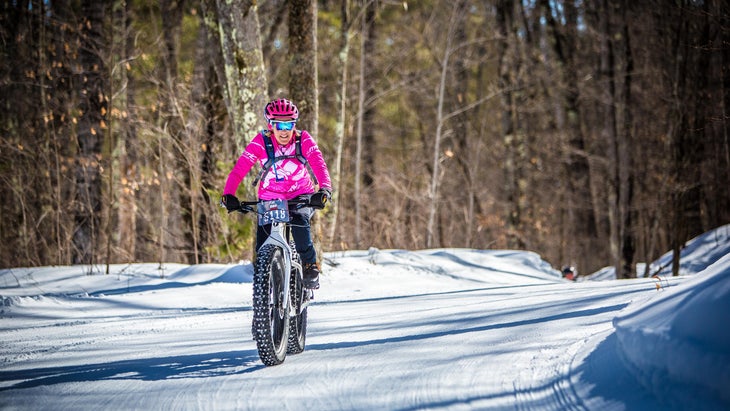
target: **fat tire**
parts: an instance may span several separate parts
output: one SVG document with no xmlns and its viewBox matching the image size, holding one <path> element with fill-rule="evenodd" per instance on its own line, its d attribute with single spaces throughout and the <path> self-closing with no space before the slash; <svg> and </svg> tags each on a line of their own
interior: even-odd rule
<svg viewBox="0 0 730 411">
<path fill-rule="evenodd" d="M 286 358 L 289 335 L 289 314 L 287 308 L 279 309 L 280 302 L 283 297 L 285 276 L 285 269 L 283 253 L 281 248 L 270 244 L 262 247 L 257 254 L 253 280 L 253 321 L 252 328 L 256 342 L 259 356 L 262 362 L 267 366 L 280 365 Z"/>
<path fill-rule="evenodd" d="M 292 266 L 292 273 L 290 284 L 290 298 L 293 310 L 298 314 L 290 318 L 289 327 L 289 335 L 287 351 L 288 354 L 298 354 L 304 351 L 306 340 L 307 318 L 307 308 L 305 307 L 300 314 L 300 311 L 304 298 L 304 291 L 302 285 L 302 274 L 301 270 L 297 270 Z M 294 243 L 291 244 L 292 254 L 292 261 L 301 264 L 301 259 L 295 248 Z"/>
</svg>

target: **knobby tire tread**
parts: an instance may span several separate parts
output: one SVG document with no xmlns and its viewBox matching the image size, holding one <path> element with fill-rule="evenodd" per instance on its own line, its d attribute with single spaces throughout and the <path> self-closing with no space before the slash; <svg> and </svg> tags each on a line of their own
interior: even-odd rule
<svg viewBox="0 0 730 411">
<path fill-rule="evenodd" d="M 272 330 L 272 304 L 278 304 L 277 299 L 281 290 L 277 290 L 272 296 L 270 292 L 271 282 L 277 274 L 282 275 L 284 270 L 284 260 L 281 248 L 271 245 L 266 245 L 258 251 L 253 280 L 253 330 L 260 359 L 267 366 L 279 365 L 285 360 L 289 338 L 289 316 L 286 311 L 280 321 L 283 325 L 280 331 Z M 280 278 L 279 286 L 283 287 L 284 278 Z M 283 333 L 277 344 L 276 337 L 279 333 Z M 273 315 L 278 316 L 277 308 L 273 308 Z M 272 269 L 280 271 L 272 273 Z M 270 301 L 271 297 L 275 301 Z"/>
</svg>

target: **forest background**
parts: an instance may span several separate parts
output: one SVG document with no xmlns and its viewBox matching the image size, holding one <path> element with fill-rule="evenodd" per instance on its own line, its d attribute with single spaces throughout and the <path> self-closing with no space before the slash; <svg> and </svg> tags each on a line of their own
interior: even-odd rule
<svg viewBox="0 0 730 411">
<path fill-rule="evenodd" d="M 0 7 L 0 199 L 0 267 L 161 261 L 189 263 L 228 262 L 252 257 L 253 218 L 226 214 L 218 205 L 225 178 L 247 142 L 263 127 L 262 107 L 268 100 L 281 97 L 294 99 L 303 114 L 298 126 L 313 133 L 328 162 L 335 186 L 334 204 L 316 217 L 316 237 L 326 251 L 374 247 L 415 249 L 439 247 L 508 248 L 534 250 L 556 267 L 570 263 L 586 274 L 608 265 L 616 266 L 619 278 L 633 277 L 636 261 L 652 261 L 670 248 L 678 255 L 686 240 L 730 221 L 730 147 L 727 128 L 730 103 L 730 3 L 717 0 L 418 0 L 275 0 L 226 2 L 222 0 L 58 0 L 4 1 Z M 239 188 L 239 198 L 255 198 L 248 178 Z"/>
</svg>

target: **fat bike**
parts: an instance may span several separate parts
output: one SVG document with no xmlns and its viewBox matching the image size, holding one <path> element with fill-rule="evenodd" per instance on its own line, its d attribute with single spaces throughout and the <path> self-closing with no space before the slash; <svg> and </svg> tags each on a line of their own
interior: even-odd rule
<svg viewBox="0 0 730 411">
<path fill-rule="evenodd" d="M 268 366 L 278 365 L 284 362 L 287 354 L 298 354 L 304 351 L 305 346 L 307 322 L 307 308 L 314 298 L 314 291 L 303 287 L 302 279 L 303 269 L 300 257 L 295 248 L 291 235 L 290 213 L 303 207 L 323 208 L 321 204 L 310 202 L 310 196 L 300 196 L 293 200 L 266 200 L 241 202 L 240 212 L 255 212 L 258 216 L 258 225 L 271 225 L 271 231 L 268 237 L 258 250 L 254 264 L 253 289 L 253 313 L 252 332 L 261 361 Z"/>
</svg>

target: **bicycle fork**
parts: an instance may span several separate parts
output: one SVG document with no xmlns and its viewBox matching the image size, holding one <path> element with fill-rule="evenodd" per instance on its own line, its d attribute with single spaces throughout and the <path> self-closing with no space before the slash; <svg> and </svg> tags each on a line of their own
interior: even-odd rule
<svg viewBox="0 0 730 411">
<path fill-rule="evenodd" d="M 286 275 L 284 280 L 284 284 L 283 288 L 284 292 L 281 300 L 281 307 L 276 308 L 283 311 L 288 307 L 288 314 L 292 317 L 301 314 L 305 308 L 309 305 L 314 298 L 314 294 L 313 290 L 302 288 L 303 298 L 298 310 L 290 302 L 290 291 L 292 273 L 292 269 L 298 270 L 298 272 L 303 273 L 303 266 L 299 263 L 292 260 L 293 251 L 286 238 L 285 232 L 286 224 L 281 222 L 274 221 L 272 224 L 271 232 L 261 247 L 265 245 L 270 244 L 281 247 L 284 255 L 284 267 Z"/>
</svg>

